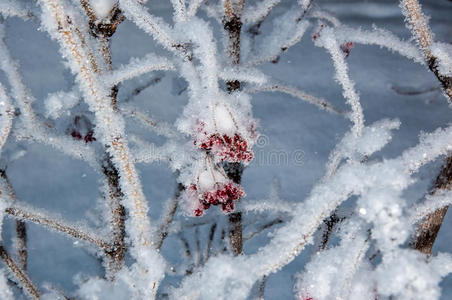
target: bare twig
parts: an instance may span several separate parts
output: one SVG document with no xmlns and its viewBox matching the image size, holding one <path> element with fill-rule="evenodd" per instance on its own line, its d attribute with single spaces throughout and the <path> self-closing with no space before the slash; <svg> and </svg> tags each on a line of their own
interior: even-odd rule
<svg viewBox="0 0 452 300">
<path fill-rule="evenodd" d="M 133 90 L 129 95 L 123 98 L 122 102 L 124 102 L 126 103 L 131 101 L 134 97 L 138 95 L 142 92 L 149 87 L 154 85 L 160 82 L 162 78 L 161 76 L 155 76 L 143 84 L 140 85 L 134 89 Z"/>
<path fill-rule="evenodd" d="M 283 223 L 283 220 L 279 218 L 277 218 L 261 226 L 255 231 L 243 238 L 243 242 L 246 242 L 262 232 L 274 226 L 275 225 Z"/>
<path fill-rule="evenodd" d="M 177 186 L 174 197 L 172 199 L 167 216 L 165 217 L 164 221 L 160 226 L 158 237 L 158 240 L 156 244 L 156 249 L 160 249 L 164 241 L 168 235 L 168 230 L 170 225 L 173 220 L 178 207 L 178 201 L 181 193 L 184 189 L 183 185 L 179 183 Z"/>
<path fill-rule="evenodd" d="M 217 227 L 217 223 L 215 223 L 211 225 L 209 233 L 209 237 L 207 246 L 205 258 L 204 263 L 209 259 L 214 238 L 215 232 Z"/>
<path fill-rule="evenodd" d="M 400 95 L 408 95 L 410 96 L 419 95 L 431 92 L 440 90 L 441 88 L 440 86 L 436 86 L 427 88 L 419 89 L 412 88 L 412 89 L 408 87 L 404 87 L 393 85 L 391 85 L 391 89 Z"/>
<path fill-rule="evenodd" d="M 23 288 L 32 298 L 36 299 L 40 299 L 40 294 L 38 290 L 26 273 L 19 266 L 11 257 L 1 243 L 0 245 L 0 256 L 8 268 L 18 281 Z"/>
</svg>

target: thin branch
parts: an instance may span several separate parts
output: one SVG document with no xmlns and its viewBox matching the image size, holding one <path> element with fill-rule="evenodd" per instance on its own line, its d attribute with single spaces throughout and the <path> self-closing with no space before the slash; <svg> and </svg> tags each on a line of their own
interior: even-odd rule
<svg viewBox="0 0 452 300">
<path fill-rule="evenodd" d="M 274 226 L 275 225 L 280 224 L 284 222 L 282 219 L 278 218 L 276 219 L 271 221 L 259 227 L 258 230 L 255 231 L 248 235 L 243 238 L 243 242 L 246 242 L 267 229 L 268 229 Z"/>
<path fill-rule="evenodd" d="M 439 86 L 435 86 L 433 87 L 420 89 L 405 87 L 393 85 L 391 85 L 391 89 L 400 95 L 406 95 L 411 96 L 420 95 L 436 91 L 440 90 L 442 88 Z"/>
<path fill-rule="evenodd" d="M 11 272 L 16 278 L 24 289 L 32 298 L 36 299 L 40 299 L 40 294 L 38 290 L 26 273 L 19 266 L 11 257 L 1 243 L 0 245 L 0 256 L 3 260 L 5 264 Z"/>
<path fill-rule="evenodd" d="M 175 192 L 174 196 L 171 200 L 170 206 L 168 208 L 168 212 L 161 225 L 159 231 L 158 236 L 158 240 L 156 243 L 156 249 L 160 250 L 163 243 L 167 236 L 168 236 L 170 224 L 171 224 L 173 220 L 178 207 L 179 199 L 181 193 L 184 189 L 184 186 L 182 184 L 178 183 Z"/>
<path fill-rule="evenodd" d="M 129 63 L 125 65 L 121 65 L 119 68 L 104 76 L 104 80 L 106 81 L 108 85 L 113 86 L 125 81 L 139 76 L 153 71 L 157 71 L 174 70 L 175 66 L 166 58 L 157 56 L 153 54 L 149 54 L 141 58 L 132 58 Z"/>
<path fill-rule="evenodd" d="M 101 238 L 89 233 L 83 231 L 79 228 L 64 223 L 58 220 L 33 212 L 29 211 L 24 208 L 16 206 L 13 206 L 6 209 L 5 212 L 11 216 L 18 219 L 25 221 L 29 221 L 36 224 L 41 225 L 65 234 L 73 238 L 83 240 L 96 246 L 104 250 L 108 250 L 111 248 L 109 244 Z"/>
<path fill-rule="evenodd" d="M 187 9 L 187 17 L 190 18 L 195 16 L 200 6 L 204 1 L 205 0 L 191 0 L 189 5 Z"/>
<path fill-rule="evenodd" d="M 131 93 L 123 98 L 122 101 L 124 103 L 130 102 L 134 97 L 139 95 L 142 92 L 148 88 L 152 86 L 157 84 L 157 83 L 161 82 L 162 78 L 161 76 L 156 76 L 150 79 L 146 82 L 140 85 L 133 89 Z"/>
<path fill-rule="evenodd" d="M 205 258 L 204 263 L 210 258 L 211 251 L 215 233 L 217 227 L 217 223 L 216 222 L 212 224 L 210 228 L 208 241 Z"/>
<path fill-rule="evenodd" d="M 271 85 L 261 87 L 253 88 L 246 91 L 251 94 L 262 92 L 280 92 L 288 94 L 294 97 L 312 104 L 322 109 L 324 109 L 330 112 L 343 115 L 342 111 L 336 108 L 331 104 L 325 100 L 306 93 L 293 87 L 277 84 Z"/>
</svg>

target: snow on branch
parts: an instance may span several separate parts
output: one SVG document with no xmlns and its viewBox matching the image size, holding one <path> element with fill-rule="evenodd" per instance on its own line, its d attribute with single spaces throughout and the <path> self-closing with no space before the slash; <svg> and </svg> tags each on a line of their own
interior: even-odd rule
<svg viewBox="0 0 452 300">
<path fill-rule="evenodd" d="M 268 82 L 268 77 L 258 69 L 247 67 L 241 67 L 235 66 L 233 67 L 226 67 L 221 70 L 220 69 L 218 73 L 218 77 L 226 81 L 232 81 L 237 80 L 241 82 L 253 83 L 260 86 Z"/>
<path fill-rule="evenodd" d="M 132 21 L 140 28 L 144 31 L 149 34 L 161 45 L 168 50 L 173 51 L 179 53 L 178 49 L 182 49 L 185 55 L 185 56 L 189 56 L 185 50 L 183 45 L 175 41 L 173 37 L 172 31 L 168 24 L 162 19 L 158 17 L 154 16 L 149 13 L 147 8 L 141 5 L 138 1 L 134 0 L 119 0 L 120 7 L 123 12 L 128 19 Z"/>
<path fill-rule="evenodd" d="M 305 92 L 292 87 L 279 84 L 275 84 L 273 85 L 266 85 L 261 87 L 253 88 L 247 90 L 248 93 L 253 94 L 260 92 L 280 92 L 288 94 L 299 99 L 315 105 L 320 108 L 332 113 L 343 114 L 341 111 L 325 100 L 306 93 Z"/>
<path fill-rule="evenodd" d="M 23 4 L 23 2 L 15 0 L 2 0 L 0 3 L 0 13 L 4 18 L 13 17 L 18 17 L 24 19 L 28 19 L 33 15 L 30 9 Z"/>
<path fill-rule="evenodd" d="M 354 87 L 354 82 L 349 77 L 347 64 L 345 60 L 345 56 L 336 37 L 335 38 L 334 30 L 330 28 L 323 28 L 322 32 L 316 40 L 316 45 L 323 47 L 329 52 L 333 61 L 336 72 L 335 78 L 341 85 L 343 89 L 343 95 L 347 102 L 351 107 L 352 111 L 350 115 L 350 120 L 354 123 L 353 130 L 355 136 L 360 136 L 364 125 L 364 118 L 359 96 Z"/>
<path fill-rule="evenodd" d="M 173 64 L 166 58 L 157 56 L 151 53 L 139 59 L 133 57 L 127 65 L 122 65 L 117 69 L 106 75 L 104 79 L 106 86 L 114 86 L 126 80 L 128 80 L 153 71 L 164 70 L 174 70 L 175 68 Z"/>
<path fill-rule="evenodd" d="M 405 17 L 406 25 L 412 32 L 413 36 L 416 40 L 420 49 L 423 51 L 425 59 L 430 69 L 435 75 L 441 83 L 444 91 L 451 103 L 452 101 L 452 77 L 440 71 L 444 71 L 444 56 L 442 60 L 433 54 L 434 50 L 438 55 L 437 47 L 434 47 L 434 35 L 430 28 L 428 19 L 423 12 L 418 0 L 400 0 L 400 6 Z M 449 70 L 450 66 L 448 66 Z"/>
<path fill-rule="evenodd" d="M 20 119 L 23 123 L 23 128 L 14 133 L 15 137 L 19 139 L 32 139 L 46 145 L 49 145 L 75 158 L 85 160 L 94 166 L 94 151 L 87 145 L 78 142 L 67 136 L 60 136 L 52 132 L 44 125 L 39 121 L 33 110 L 32 103 L 36 100 L 31 94 L 24 84 L 18 68 L 18 64 L 13 60 L 4 41 L 4 25 L 0 24 L 0 67 L 5 73 L 11 87 L 11 94 L 15 101 L 15 105 L 19 108 L 21 114 Z"/>
<path fill-rule="evenodd" d="M 186 5 L 185 0 L 170 0 L 174 10 L 174 20 L 177 22 L 185 21 L 187 17 L 186 10 Z"/>
<path fill-rule="evenodd" d="M 372 31 L 360 29 L 356 29 L 346 26 L 334 27 L 334 34 L 336 39 L 341 43 L 350 42 L 367 45 L 377 45 L 386 48 L 391 51 L 397 52 L 401 55 L 413 60 L 418 63 L 425 64 L 423 56 L 416 46 L 409 42 L 401 40 L 391 32 L 375 27 Z"/>
<path fill-rule="evenodd" d="M 261 1 L 260 1 L 254 5 L 246 7 L 247 8 L 243 11 L 242 18 L 243 22 L 251 24 L 260 22 L 261 21 L 270 13 L 273 8 L 281 2 L 281 0 L 263 0 Z"/>
<path fill-rule="evenodd" d="M 361 223 L 349 222 L 345 225 L 341 226 L 341 241 L 340 245 L 317 253 L 307 265 L 304 272 L 298 275 L 298 279 L 295 286 L 295 291 L 299 299 L 307 299 L 312 298 L 321 300 L 334 299 L 357 299 L 372 294 L 372 281 L 366 282 L 355 275 L 362 269 L 363 259 L 369 246 L 369 239 Z M 365 290 L 361 296 L 354 294 L 353 286 L 365 285 L 360 288 Z"/>
<path fill-rule="evenodd" d="M 2 84 L 0 82 L 0 117 L 1 115 L 0 122 L 0 153 L 8 137 L 9 137 L 12 125 L 12 120 L 14 117 L 14 110 Z"/>
<path fill-rule="evenodd" d="M 448 206 L 452 204 L 452 192 L 449 190 L 438 190 L 433 194 L 427 195 L 422 203 L 415 205 L 410 211 L 410 222 L 413 224 L 418 222 L 422 220 L 423 218 L 437 210 L 441 209 Z"/>
<path fill-rule="evenodd" d="M 187 17 L 190 18 L 195 16 L 199 8 L 204 0 L 191 0 L 188 7 L 187 12 Z"/>
<path fill-rule="evenodd" d="M 150 297 L 155 294 L 157 286 L 163 275 L 163 261 L 160 255 L 152 247 L 151 226 L 147 215 L 148 207 L 134 163 L 130 154 L 126 137 L 123 118 L 114 110 L 110 92 L 100 79 L 89 59 L 91 50 L 81 41 L 77 31 L 77 25 L 79 20 L 67 14 L 64 2 L 59 0 L 40 0 L 43 16 L 43 26 L 49 33 L 52 38 L 58 41 L 64 56 L 68 59 L 71 70 L 75 74 L 86 102 L 95 115 L 96 123 L 96 130 L 101 140 L 106 146 L 112 157 L 112 161 L 118 170 L 120 178 L 120 187 L 125 196 L 122 203 L 129 213 L 129 217 L 126 223 L 126 231 L 132 242 L 131 254 L 136 260 L 138 264 L 133 266 L 140 272 L 144 272 L 148 281 L 144 284 L 149 288 L 139 291 Z"/>
<path fill-rule="evenodd" d="M 96 235 L 90 232 L 94 231 L 85 228 L 81 225 L 66 224 L 61 219 L 57 218 L 50 217 L 46 215 L 42 212 L 37 213 L 37 209 L 33 208 L 29 208 L 16 204 L 4 210 L 8 215 L 12 217 L 20 220 L 27 221 L 49 228 L 56 231 L 67 235 L 75 239 L 82 240 L 87 242 L 100 248 L 104 250 L 109 250 L 110 246 L 108 242 L 103 240 L 100 236 L 96 236 Z"/>
<path fill-rule="evenodd" d="M 210 286 L 208 290 L 196 291 L 196 295 L 207 297 L 214 297 L 225 291 L 226 283 L 233 280 L 235 289 L 228 288 L 228 293 L 241 300 L 240 295 L 246 295 L 254 282 L 262 277 L 278 270 L 290 262 L 304 249 L 307 244 L 312 243 L 312 236 L 324 219 L 341 203 L 347 199 L 353 194 L 361 194 L 370 187 L 377 187 L 386 184 L 395 186 L 399 189 L 404 189 L 410 183 L 409 176 L 420 167 L 420 163 L 405 164 L 406 158 L 411 156 L 415 159 L 420 155 L 425 153 L 425 149 L 430 146 L 432 141 L 436 140 L 437 144 L 432 154 L 424 157 L 423 163 L 431 161 L 440 155 L 444 155 L 452 147 L 451 142 L 452 126 L 444 130 L 440 130 L 422 139 L 418 145 L 406 151 L 398 158 L 374 164 L 367 165 L 351 160 L 342 166 L 327 180 L 319 182 L 313 189 L 305 201 L 296 205 L 293 212 L 297 217 L 275 231 L 269 244 L 259 249 L 257 253 L 244 257 L 218 257 L 209 261 L 201 272 L 195 274 L 185 279 L 180 289 L 174 290 L 174 295 L 186 294 L 194 296 L 190 289 L 193 283 L 201 281 Z M 218 278 L 220 272 L 225 281 L 219 282 L 211 279 Z M 373 133 L 371 131 L 363 132 L 363 136 Z M 376 174 L 385 174 L 384 178 Z M 226 276 L 225 272 L 226 267 L 228 271 Z M 375 147 L 372 151 L 378 151 Z M 399 238 L 398 242 L 404 239 Z M 375 203 L 369 198 L 370 202 Z"/>
<path fill-rule="evenodd" d="M 68 92 L 59 91 L 54 93 L 49 94 L 45 100 L 44 98 L 44 105 L 46 110 L 45 112 L 45 116 L 50 118 L 55 119 L 59 118 L 63 113 L 68 111 L 75 106 L 81 101 L 81 97 L 80 93 L 77 88 L 75 88 Z"/>
<path fill-rule="evenodd" d="M 282 16 L 273 21 L 273 31 L 263 39 L 262 43 L 258 47 L 258 54 L 250 58 L 250 60 L 245 65 L 254 66 L 262 64 L 266 62 L 278 60 L 280 54 L 300 41 L 310 25 L 308 21 L 298 20 L 300 13 L 299 9 L 295 8 L 287 12 Z"/>
</svg>

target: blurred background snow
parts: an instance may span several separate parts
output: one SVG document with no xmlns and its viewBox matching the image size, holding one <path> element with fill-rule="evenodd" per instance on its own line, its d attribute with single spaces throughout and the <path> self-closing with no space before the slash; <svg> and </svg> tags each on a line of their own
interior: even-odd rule
<svg viewBox="0 0 452 300">
<path fill-rule="evenodd" d="M 280 180 L 280 198 L 295 202 L 303 201 L 313 185 L 324 174 L 324 165 L 331 150 L 351 124 L 342 117 L 329 114 L 307 103 L 281 93 L 261 93 L 253 96 L 253 113 L 260 123 L 259 131 L 264 135 L 263 143 L 255 148 L 257 158 L 244 172 L 243 183 L 247 196 L 243 201 L 268 198 L 273 181 Z M 392 142 L 374 157 L 380 159 L 395 157 L 405 149 L 416 144 L 421 132 L 428 132 L 452 122 L 452 112 L 441 92 L 437 80 L 426 68 L 400 56 L 374 46 L 355 45 L 347 59 L 351 76 L 361 97 L 366 124 L 385 118 L 399 118 L 402 126 L 394 135 Z M 25 149 L 27 154 L 7 165 L 7 173 L 20 201 L 61 215 L 71 221 L 81 221 L 94 227 L 96 216 L 96 202 L 101 196 L 99 189 L 100 176 L 85 163 L 70 158 L 47 146 L 14 141 L 10 138 L 3 157 L 13 156 L 18 150 Z M 35 22 L 7 18 L 7 42 L 14 58 L 18 60 L 27 85 L 37 99 L 34 107 L 38 113 L 44 114 L 43 100 L 49 93 L 72 90 L 74 78 L 66 68 L 56 45 Z M 75 244 L 72 240 L 32 224 L 28 224 L 29 274 L 38 283 L 50 282 L 67 291 L 75 290 L 74 276 L 80 274 L 102 276 L 102 269 L 99 261 L 92 252 Z M 260 68 L 277 82 L 285 83 L 327 100 L 343 110 L 347 110 L 340 86 L 334 80 L 334 71 L 328 54 L 322 49 L 314 47 L 309 34 L 305 34 L 301 42 L 284 53 L 277 64 L 267 63 Z M 131 101 L 159 120 L 175 122 L 187 100 L 185 83 L 173 73 L 154 72 L 138 79 L 127 81 L 120 88 L 118 101 Z M 370 29 L 374 25 L 391 31 L 400 37 L 410 39 L 410 33 L 405 27 L 397 0 L 315 0 L 314 6 L 328 10 L 348 26 Z M 164 202 L 174 194 L 175 177 L 164 163 L 156 163 L 151 165 L 138 165 L 145 194 L 150 204 L 150 216 L 155 222 L 159 218 Z M 126 20 L 119 28 L 112 41 L 113 65 L 118 66 L 128 62 L 131 57 L 141 57 L 150 52 L 166 54 L 151 38 Z M 313 249 L 309 248 L 279 273 L 269 276 L 265 292 L 265 299 L 293 299 L 293 275 L 302 269 Z M 447 0 L 421 0 L 425 13 L 431 16 L 431 25 L 438 41 L 452 43 L 452 2 Z M 428 190 L 438 172 L 441 160 L 423 168 L 416 177 L 418 181 L 405 194 L 413 202 L 419 201 Z M 448 213 L 434 247 L 434 251 L 452 252 L 452 214 Z M 183 255 L 183 248 L 178 239 L 169 237 L 161 251 L 170 261 L 179 261 Z M 171 8 L 169 1 L 151 0 L 147 4 L 155 15 L 171 20 Z M 127 132 L 138 134 L 146 140 L 161 144 L 164 140 L 130 121 Z M 270 31 L 271 18 L 276 18 L 292 5 L 293 1 L 285 0 L 275 8 L 270 17 L 262 26 L 262 33 Z M 277 163 L 266 161 L 270 152 L 288 152 L 288 162 Z M 443 299 L 452 299 L 452 275 L 442 281 Z M 253 252 L 268 239 L 263 235 L 246 244 L 245 253 Z M 4 232 L 5 244 L 9 244 L 14 232 L 13 221 L 7 220 Z M 150 84 L 138 96 L 130 97 L 135 87 Z M 70 116 L 54 125 L 64 133 Z M 75 109 L 78 113 L 90 114 L 86 106 L 82 104 Z M 179 278 L 165 279 L 162 293 L 168 284 L 177 283 Z M 432 91 L 416 95 L 406 95 L 399 91 Z M 244 223 L 260 222 L 257 218 L 244 215 Z M 207 217 L 225 219 L 221 213 L 209 212 Z M 200 237 L 206 240 L 208 227 L 200 229 Z M 295 153 L 303 153 L 302 163 L 295 161 Z M 6 82 L 2 73 L 0 80 Z"/>
</svg>

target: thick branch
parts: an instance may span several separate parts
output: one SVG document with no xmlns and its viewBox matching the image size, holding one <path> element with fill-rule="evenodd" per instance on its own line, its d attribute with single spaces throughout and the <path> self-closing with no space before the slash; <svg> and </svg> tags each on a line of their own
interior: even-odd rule
<svg viewBox="0 0 452 300">
<path fill-rule="evenodd" d="M 407 22 L 407 26 L 411 29 L 412 33 L 423 53 L 430 69 L 440 82 L 448 99 L 452 104 L 452 78 L 444 75 L 439 72 L 438 63 L 438 58 L 433 55 L 431 48 L 434 42 L 434 36 L 429 26 L 427 17 L 424 14 L 418 0 L 401 0 L 402 11 L 405 16 Z M 431 254 L 432 248 L 448 208 L 448 206 L 435 211 L 427 216 L 417 228 L 412 247 L 428 255 Z M 450 189 L 452 181 L 452 156 L 449 156 L 436 180 L 432 194 L 439 190 L 446 189 Z"/>
<path fill-rule="evenodd" d="M 407 26 L 411 29 L 413 35 L 424 54 L 427 63 L 430 69 L 441 83 L 442 87 L 450 102 L 452 102 L 452 78 L 441 74 L 438 67 L 438 58 L 433 55 L 431 48 L 434 42 L 434 36 L 428 24 L 428 19 L 424 14 L 418 0 L 401 0 L 401 6 L 407 22 Z"/>
<path fill-rule="evenodd" d="M 425 217 L 423 221 L 419 224 L 413 241 L 412 242 L 412 247 L 430 256 L 435 241 L 443 221 L 448 209 L 448 205 L 431 213 Z M 433 195 L 441 190 L 450 190 L 452 186 L 452 156 L 449 156 L 446 160 L 439 175 L 436 179 L 433 190 L 431 193 Z"/>
</svg>

